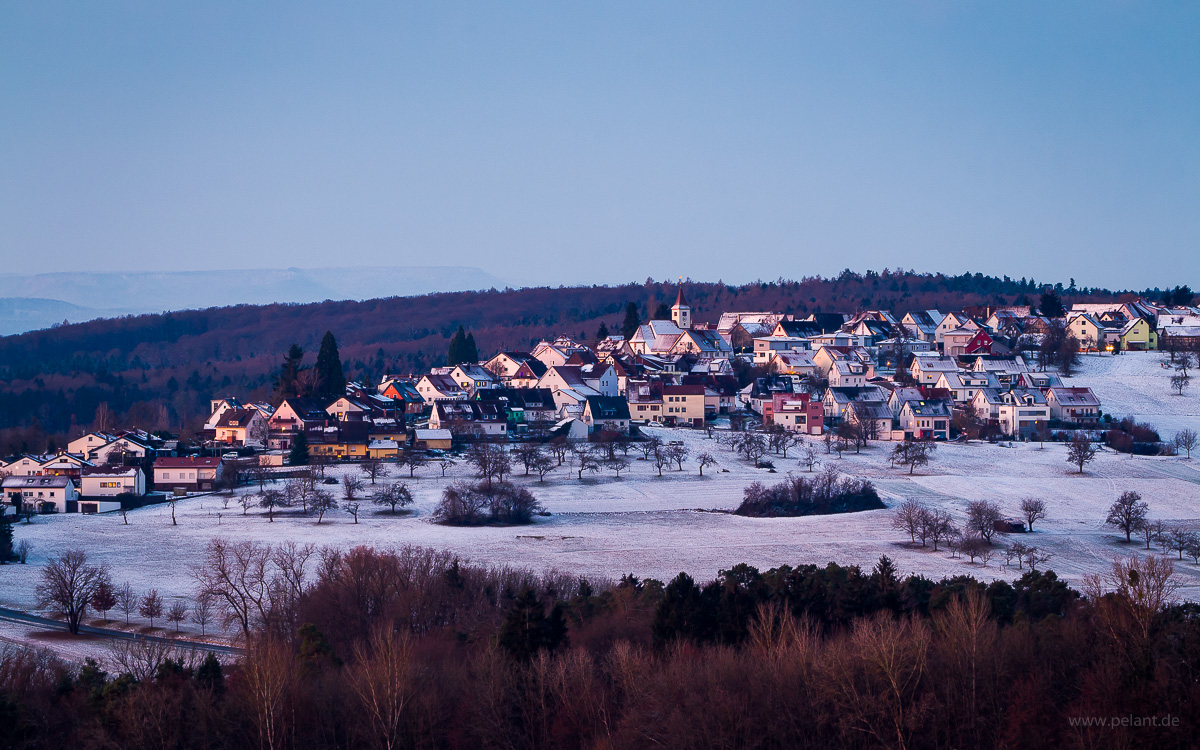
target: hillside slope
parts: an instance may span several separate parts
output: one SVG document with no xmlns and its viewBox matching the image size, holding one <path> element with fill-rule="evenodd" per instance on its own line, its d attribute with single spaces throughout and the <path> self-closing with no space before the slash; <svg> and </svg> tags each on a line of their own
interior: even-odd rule
<svg viewBox="0 0 1200 750">
<path fill-rule="evenodd" d="M 541 338 L 562 334 L 593 340 L 601 322 L 617 332 L 627 303 L 635 302 L 643 319 L 675 299 L 675 284 L 650 281 L 614 287 L 534 288 L 294 305 L 239 306 L 94 321 L 0 339 L 0 428 L 31 427 L 31 431 L 0 435 L 0 449 L 36 448 L 46 433 L 63 433 L 91 422 L 98 404 L 106 400 L 121 418 L 151 429 L 180 429 L 195 423 L 212 395 L 269 396 L 273 375 L 290 343 L 301 344 L 312 363 L 319 340 L 327 329 L 336 335 L 349 377 L 374 379 L 385 372 L 420 372 L 444 360 L 449 337 L 460 324 L 472 331 L 483 356 L 501 349 L 527 348 Z M 803 315 L 813 312 L 887 308 L 899 314 L 910 309 L 959 309 L 965 305 L 1026 303 L 1035 293 L 1034 283 L 974 275 L 950 276 L 887 271 L 862 275 L 846 272 L 835 279 L 814 278 L 735 286 L 718 283 L 685 283 L 685 292 L 697 322 L 714 322 L 723 311 L 775 310 Z M 1109 292 L 1093 290 L 1087 300 L 1111 299 Z"/>
</svg>

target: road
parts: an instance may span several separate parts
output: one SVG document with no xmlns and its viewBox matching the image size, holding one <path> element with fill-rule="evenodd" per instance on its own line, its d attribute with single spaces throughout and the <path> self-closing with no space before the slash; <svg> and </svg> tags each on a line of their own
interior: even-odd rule
<svg viewBox="0 0 1200 750">
<path fill-rule="evenodd" d="M 240 655 L 243 651 L 239 648 L 225 645 L 129 632 L 113 629 L 81 625 L 80 634 L 119 640 L 160 642 L 180 648 L 214 652 L 226 655 Z M 40 628 L 67 631 L 67 623 L 26 612 L 0 607 L 0 620 L 36 626 Z"/>
</svg>

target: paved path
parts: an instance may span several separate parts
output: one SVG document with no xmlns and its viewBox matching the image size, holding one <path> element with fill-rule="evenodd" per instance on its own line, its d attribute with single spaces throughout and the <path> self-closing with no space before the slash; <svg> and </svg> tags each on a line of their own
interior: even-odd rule
<svg viewBox="0 0 1200 750">
<path fill-rule="evenodd" d="M 80 626 L 80 633 L 84 635 L 103 637 L 115 640 L 144 641 L 164 643 L 181 648 L 202 651 L 212 651 L 219 654 L 232 655 L 239 655 L 243 652 L 240 648 L 219 644 L 128 632 L 120 630 L 90 626 L 85 624 Z M 36 626 L 40 628 L 67 631 L 67 626 L 65 622 L 48 618 L 22 611 L 0 607 L 0 620 Z"/>
</svg>

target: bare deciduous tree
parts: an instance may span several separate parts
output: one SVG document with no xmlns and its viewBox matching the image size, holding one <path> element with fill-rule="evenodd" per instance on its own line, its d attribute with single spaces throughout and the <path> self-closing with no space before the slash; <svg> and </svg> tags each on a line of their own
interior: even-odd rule
<svg viewBox="0 0 1200 750">
<path fill-rule="evenodd" d="M 1097 451 L 1094 445 L 1085 433 L 1078 431 L 1073 433 L 1068 443 L 1067 462 L 1074 464 L 1078 467 L 1078 473 L 1082 474 L 1086 464 L 1091 462 L 1095 458 Z"/>
<path fill-rule="evenodd" d="M 107 566 L 88 564 L 86 554 L 82 550 L 72 549 L 63 552 L 46 563 L 41 572 L 41 579 L 35 590 L 38 606 L 55 612 L 63 616 L 71 633 L 77 635 L 96 588 L 109 579 Z"/>
<path fill-rule="evenodd" d="M 1026 521 L 1030 532 L 1032 533 L 1035 521 L 1045 519 L 1046 515 L 1046 506 L 1044 501 L 1039 498 L 1024 498 L 1020 506 L 1022 514 Z"/>
<path fill-rule="evenodd" d="M 983 539 L 990 544 L 995 533 L 995 524 L 1003 518 L 998 506 L 994 503 L 982 500 L 969 502 L 967 508 L 967 526 L 972 533 L 977 534 Z"/>
<path fill-rule="evenodd" d="M 702 478 L 704 469 L 707 466 L 717 465 L 716 458 L 706 452 L 698 455 L 696 460 L 699 468 L 699 474 Z"/>
<path fill-rule="evenodd" d="M 1141 530 L 1147 521 L 1148 504 L 1142 500 L 1140 494 L 1134 491 L 1126 491 L 1111 505 L 1105 523 L 1119 529 L 1125 534 L 1127 543 L 1131 541 L 1132 534 Z"/>
<path fill-rule="evenodd" d="M 413 664 L 411 643 L 406 635 L 389 626 L 375 628 L 366 643 L 355 644 L 353 651 L 353 662 L 348 671 L 349 685 L 369 719 L 381 746 L 386 750 L 392 750 L 400 744 L 400 728 L 404 712 L 416 691 L 416 671 Z"/>
<path fill-rule="evenodd" d="M 893 528 L 910 534 L 910 541 L 915 544 L 921 523 L 922 513 L 927 511 L 921 502 L 914 498 L 907 498 L 897 506 L 892 521 Z"/>
<path fill-rule="evenodd" d="M 1189 460 L 1191 452 L 1197 447 L 1198 436 L 1196 431 L 1189 428 L 1187 428 L 1176 433 L 1174 441 L 1177 451 L 1184 452 Z"/>
<path fill-rule="evenodd" d="M 162 616 L 164 612 L 164 607 L 163 600 L 157 589 L 151 589 L 141 598 L 138 609 L 138 614 L 150 620 L 150 627 L 153 628 L 155 619 Z"/>
<path fill-rule="evenodd" d="M 189 613 L 189 609 L 186 603 L 180 599 L 176 599 L 166 611 L 166 619 L 174 624 L 176 633 L 180 632 L 180 624 L 188 618 Z"/>
<path fill-rule="evenodd" d="M 412 494 L 406 484 L 400 483 L 382 487 L 374 492 L 371 497 L 372 503 L 376 505 L 390 507 L 391 513 L 395 514 L 398 506 L 405 506 L 411 504 L 413 500 Z"/>
<path fill-rule="evenodd" d="M 378 478 L 385 478 L 390 474 L 390 470 L 387 464 L 380 459 L 375 457 L 368 457 L 358 464 L 360 470 L 370 479 L 370 482 L 373 486 Z"/>
</svg>

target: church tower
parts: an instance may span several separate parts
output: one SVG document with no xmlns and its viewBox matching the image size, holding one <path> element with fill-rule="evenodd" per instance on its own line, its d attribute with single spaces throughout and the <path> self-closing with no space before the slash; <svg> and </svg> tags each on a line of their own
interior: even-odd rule
<svg viewBox="0 0 1200 750">
<path fill-rule="evenodd" d="M 691 329 L 691 312 L 690 308 L 686 303 L 682 294 L 682 286 L 680 286 L 675 304 L 671 308 L 671 318 L 678 328 L 685 330 Z"/>
</svg>

